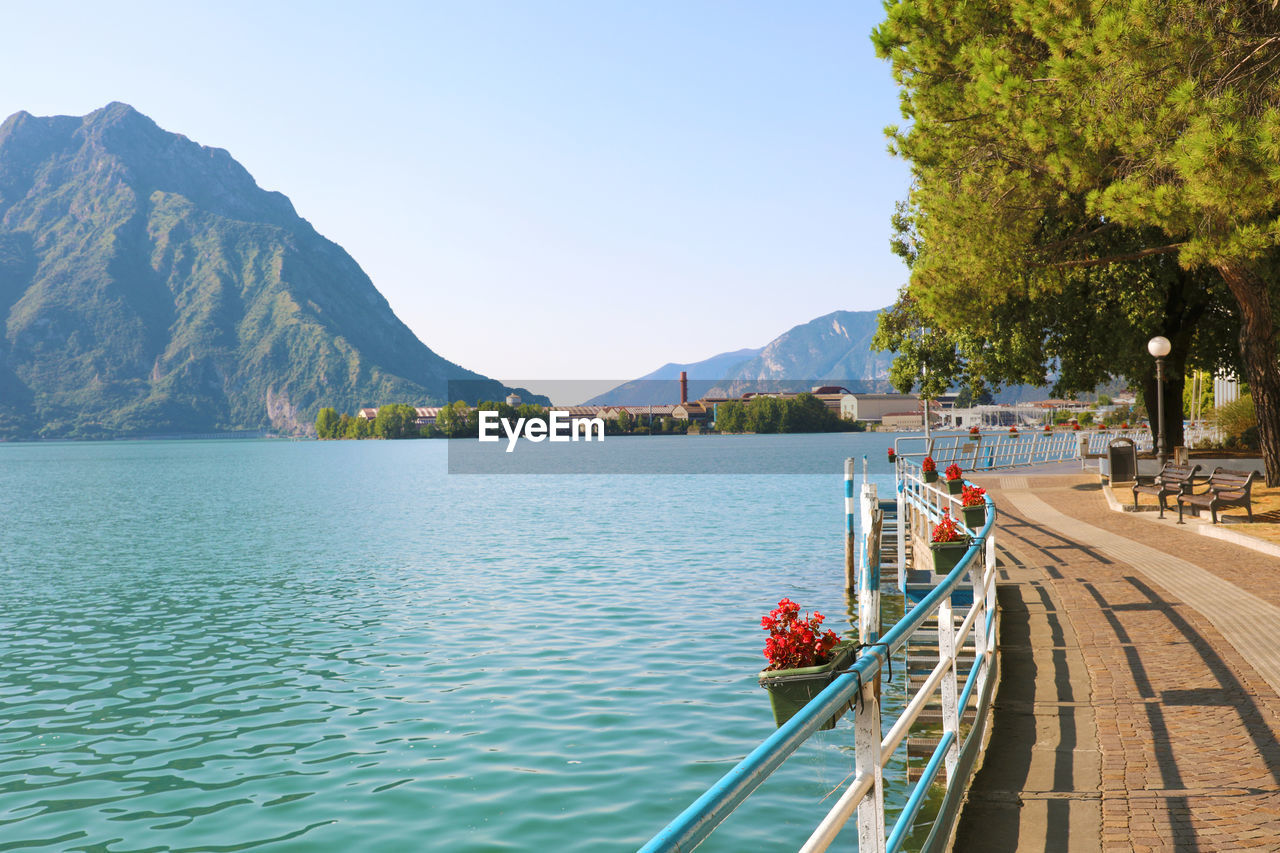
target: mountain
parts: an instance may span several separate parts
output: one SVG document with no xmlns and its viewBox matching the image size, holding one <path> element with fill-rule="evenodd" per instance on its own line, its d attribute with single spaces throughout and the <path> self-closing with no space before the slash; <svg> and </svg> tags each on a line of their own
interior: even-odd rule
<svg viewBox="0 0 1280 853">
<path fill-rule="evenodd" d="M 698 362 L 684 364 L 668 363 L 646 375 L 622 384 L 602 394 L 585 401 L 584 405 L 625 405 L 668 404 L 679 400 L 678 379 L 682 371 L 687 373 L 689 393 L 691 400 L 703 396 L 732 371 L 760 354 L 764 348 L 748 348 L 719 354 Z"/>
<path fill-rule="evenodd" d="M 836 311 L 788 330 L 762 348 L 737 350 L 689 364 L 668 364 L 643 377 L 622 384 L 586 402 L 599 405 L 672 403 L 679 400 L 679 388 L 674 382 L 682 369 L 688 372 L 690 400 L 703 396 L 736 396 L 751 390 L 808 390 L 815 385 L 834 384 L 865 392 L 889 391 L 888 370 L 893 354 L 872 352 L 870 345 L 880 311 Z"/>
<path fill-rule="evenodd" d="M 812 386 L 825 384 L 842 385 L 854 391 L 888 390 L 887 376 L 894 354 L 872 351 L 871 344 L 880 311 L 836 311 L 794 327 L 773 340 L 755 357 L 726 374 L 712 393 L 724 396 L 735 396 L 749 390 L 767 387 L 777 390 L 807 390 Z"/>
<path fill-rule="evenodd" d="M 267 429 L 297 433 L 308 432 L 321 405 L 348 411 L 392 401 L 424 404 L 445 399 L 449 380 L 479 381 L 497 397 L 508 390 L 433 353 L 402 323 L 353 258 L 297 214 L 287 196 L 263 190 L 229 153 L 163 130 L 127 104 L 113 103 L 84 117 L 36 117 L 21 111 L 0 124 L 0 375 L 0 437 L 101 437 Z"/>
</svg>

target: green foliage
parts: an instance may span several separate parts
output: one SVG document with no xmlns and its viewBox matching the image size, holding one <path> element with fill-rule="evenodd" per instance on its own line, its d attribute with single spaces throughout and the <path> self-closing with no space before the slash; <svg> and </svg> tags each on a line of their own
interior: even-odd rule
<svg viewBox="0 0 1280 853">
<path fill-rule="evenodd" d="M 782 399 L 768 396 L 754 396 L 745 405 L 747 430 L 756 433 L 775 433 L 781 431 L 786 404 Z"/>
<path fill-rule="evenodd" d="M 618 431 L 622 433 L 627 433 L 631 432 L 634 424 L 634 420 L 631 414 L 624 409 L 620 409 L 617 414 L 616 422 Z"/>
<path fill-rule="evenodd" d="M 979 405 L 988 405 L 994 403 L 994 397 L 990 391 L 980 387 L 976 392 L 971 386 L 965 386 L 960 389 L 956 397 L 955 406 L 959 408 L 968 408 Z"/>
<path fill-rule="evenodd" d="M 730 401 L 718 404 L 716 426 L 717 430 L 723 433 L 747 432 L 764 433 L 796 433 L 858 431 L 865 430 L 865 425 L 842 420 L 812 393 L 802 393 L 792 397 L 753 396 L 748 402 Z"/>
<path fill-rule="evenodd" d="M 1214 410 L 1214 422 L 1222 432 L 1227 446 L 1251 448 L 1257 446 L 1258 436 L 1258 421 L 1252 397 L 1248 395 L 1243 395 L 1236 400 Z"/>
<path fill-rule="evenodd" d="M 1212 378 L 1206 375 L 1201 377 L 1199 400 L 1199 407 L 1202 417 L 1207 417 L 1212 411 L 1214 407 L 1213 394 L 1213 383 Z M 1190 418 L 1197 409 L 1195 397 L 1195 384 L 1193 377 L 1189 376 L 1184 380 L 1183 393 L 1183 410 Z"/>
<path fill-rule="evenodd" d="M 672 417 L 664 416 L 660 420 L 658 425 L 660 432 L 667 434 L 677 434 L 684 433 L 687 429 L 688 423 Z"/>
<path fill-rule="evenodd" d="M 1051 369 L 1057 372 L 1056 392 L 1086 391 L 1108 378 L 1126 375 L 1154 393 L 1154 374 L 1143 344 L 1156 332 L 1170 338 L 1167 427 L 1180 433 L 1182 377 L 1189 368 L 1240 367 L 1259 391 L 1269 482 L 1280 482 L 1280 370 L 1276 356 L 1277 325 L 1270 309 L 1280 294 L 1280 168 L 1275 167 L 1280 146 L 1280 80 L 1272 70 L 1280 55 L 1273 4 L 1239 0 L 1175 0 L 1155 5 L 1146 0 L 938 4 L 932 0 L 888 0 L 887 19 L 872 37 L 902 86 L 907 128 L 891 131 L 893 149 L 912 162 L 914 182 L 909 202 L 895 215 L 895 248 L 912 267 L 911 283 L 898 304 L 926 329 L 956 350 L 953 378 L 976 382 L 1038 381 Z M 908 353 L 899 386 L 929 359 Z"/>
<path fill-rule="evenodd" d="M 349 439 L 363 439 L 371 436 L 370 422 L 360 417 L 352 417 L 348 419 L 346 428 L 343 437 Z"/>
<path fill-rule="evenodd" d="M 340 420 L 338 414 L 333 407 L 323 407 L 318 413 L 315 426 L 317 437 L 321 439 L 332 439 L 340 437 L 338 432 Z"/>
<path fill-rule="evenodd" d="M 387 404 L 379 407 L 376 418 L 373 424 L 372 432 L 375 437 L 387 439 L 400 439 L 410 437 L 420 437 L 420 431 L 415 422 L 416 418 L 416 412 L 415 408 L 406 404 Z"/>
<path fill-rule="evenodd" d="M 716 428 L 723 433 L 741 433 L 747 430 L 746 408 L 743 403 L 735 400 L 717 404 Z"/>
<path fill-rule="evenodd" d="M 436 418 L 436 427 L 446 438 L 460 437 L 467 431 L 467 406 L 464 401 L 459 400 L 441 407 Z"/>
<path fill-rule="evenodd" d="M 945 328 L 935 325 L 933 320 L 922 311 L 920 303 L 904 289 L 897 303 L 881 315 L 878 328 L 871 345 L 877 349 L 898 352 L 889 373 L 891 383 L 899 393 L 911 393 L 917 386 L 924 397 L 935 398 L 944 394 L 960 374 L 962 364 L 957 340 Z"/>
</svg>

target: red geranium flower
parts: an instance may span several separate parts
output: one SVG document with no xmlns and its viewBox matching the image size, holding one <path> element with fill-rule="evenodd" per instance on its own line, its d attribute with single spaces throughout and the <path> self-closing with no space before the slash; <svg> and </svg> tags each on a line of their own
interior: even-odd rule
<svg viewBox="0 0 1280 853">
<path fill-rule="evenodd" d="M 821 631 L 821 625 L 825 617 L 816 611 L 810 616 L 801 618 L 799 605 L 787 598 L 782 598 L 775 609 L 761 619 L 761 626 L 771 634 L 766 642 L 763 652 L 768 661 L 767 671 L 814 666 L 827 662 L 832 649 L 839 643 L 839 638 L 833 630 Z"/>
<path fill-rule="evenodd" d="M 933 527 L 931 541 L 937 543 L 960 541 L 965 537 L 958 522 L 950 516 L 950 510 L 946 510 L 940 523 Z"/>
</svg>

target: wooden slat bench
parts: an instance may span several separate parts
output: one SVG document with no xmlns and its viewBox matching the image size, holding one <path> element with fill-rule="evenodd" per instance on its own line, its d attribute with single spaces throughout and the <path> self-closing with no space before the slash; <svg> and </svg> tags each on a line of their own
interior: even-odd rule
<svg viewBox="0 0 1280 853">
<path fill-rule="evenodd" d="M 1163 518 L 1166 508 L 1166 496 L 1191 494 L 1194 475 L 1200 470 L 1200 465 L 1179 465 L 1171 462 L 1165 464 L 1152 483 L 1137 482 L 1132 486 L 1135 511 L 1138 507 L 1138 494 L 1148 494 L 1156 496 L 1159 507 L 1159 517 Z"/>
<path fill-rule="evenodd" d="M 1183 521 L 1183 506 L 1191 506 L 1194 514 L 1198 515 L 1200 507 L 1207 507 L 1211 512 L 1213 523 L 1218 523 L 1218 508 L 1233 506 L 1242 506 L 1246 508 L 1250 522 L 1252 523 L 1251 488 L 1258 475 L 1256 471 L 1245 471 L 1231 470 L 1218 467 L 1210 474 L 1205 491 L 1197 494 L 1184 494 L 1178 496 L 1179 524 Z"/>
</svg>

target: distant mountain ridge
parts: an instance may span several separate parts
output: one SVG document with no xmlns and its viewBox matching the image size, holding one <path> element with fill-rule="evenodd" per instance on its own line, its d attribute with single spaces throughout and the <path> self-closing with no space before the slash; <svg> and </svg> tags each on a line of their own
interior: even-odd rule
<svg viewBox="0 0 1280 853">
<path fill-rule="evenodd" d="M 263 190 L 229 153 L 163 130 L 127 104 L 113 103 L 84 117 L 12 115 L 0 126 L 0 317 L 6 321 L 0 343 L 0 437 L 96 437 L 267 429 L 297 433 L 309 431 L 319 406 L 348 410 L 390 402 L 426 403 L 445 400 L 448 380 L 487 380 L 496 398 L 509 390 L 432 352 L 401 322 L 354 259 L 298 215 L 286 195 Z"/>
<path fill-rule="evenodd" d="M 698 362 L 688 363 L 668 363 L 646 375 L 622 384 L 585 402 L 585 405 L 615 405 L 622 404 L 639 405 L 672 403 L 679 400 L 678 382 L 681 371 L 687 372 L 689 395 L 694 399 L 706 395 L 714 386 L 735 369 L 753 359 L 763 351 L 763 347 L 743 349 L 719 354 Z"/>
<path fill-rule="evenodd" d="M 688 364 L 669 364 L 637 380 L 627 382 L 586 402 L 601 405 L 624 404 L 656 404 L 678 402 L 678 386 L 665 380 L 677 379 L 681 369 L 689 372 L 689 397 L 714 396 L 737 396 L 750 390 L 808 390 L 815 385 L 829 384 L 842 385 L 854 391 L 873 392 L 889 391 L 888 372 L 894 354 L 872 352 L 871 344 L 880 311 L 836 311 L 787 330 L 762 348 L 733 351 Z"/>
<path fill-rule="evenodd" d="M 842 385 L 854 391 L 888 391 L 888 373 L 894 354 L 872 351 L 871 344 L 881 311 L 835 311 L 794 327 L 773 340 L 754 358 L 731 371 L 711 393 L 726 396 L 736 396 L 763 383 L 788 390 L 808 390 L 808 386 L 825 384 Z"/>
</svg>

